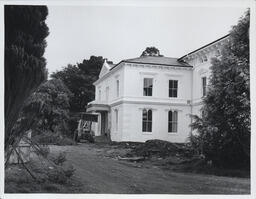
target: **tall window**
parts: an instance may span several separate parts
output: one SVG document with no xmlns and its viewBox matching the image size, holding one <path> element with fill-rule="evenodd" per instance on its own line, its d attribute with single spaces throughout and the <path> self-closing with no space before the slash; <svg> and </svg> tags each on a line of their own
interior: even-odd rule
<svg viewBox="0 0 256 199">
<path fill-rule="evenodd" d="M 145 132 L 152 132 L 152 110 L 149 109 L 149 110 L 144 109 L 142 115 L 142 131 Z"/>
<path fill-rule="evenodd" d="M 116 131 L 118 131 L 118 110 L 116 108 L 115 113 L 115 123 Z"/>
<path fill-rule="evenodd" d="M 206 77 L 202 77 L 202 96 L 206 96 L 206 85 L 207 87 Z"/>
<path fill-rule="evenodd" d="M 119 80 L 116 80 L 116 94 L 118 98 L 119 96 Z"/>
<path fill-rule="evenodd" d="M 153 78 L 144 78 L 143 94 L 145 96 L 152 96 L 153 88 Z"/>
<path fill-rule="evenodd" d="M 99 88 L 99 101 L 101 101 L 101 90 Z"/>
<path fill-rule="evenodd" d="M 106 101 L 108 101 L 109 97 L 109 87 L 106 87 Z"/>
<path fill-rule="evenodd" d="M 176 80 L 169 80 L 169 97 L 177 97 L 178 91 L 178 81 Z"/>
<path fill-rule="evenodd" d="M 168 114 L 168 132 L 173 133 L 173 132 L 177 132 L 178 116 L 178 112 L 176 111 L 169 111 Z"/>
</svg>

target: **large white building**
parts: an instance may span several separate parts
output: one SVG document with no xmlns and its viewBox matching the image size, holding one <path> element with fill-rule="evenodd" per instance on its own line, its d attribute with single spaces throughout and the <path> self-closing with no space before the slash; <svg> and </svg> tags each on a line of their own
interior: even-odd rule
<svg viewBox="0 0 256 199">
<path fill-rule="evenodd" d="M 221 47 L 228 39 L 228 35 L 223 37 L 194 51 L 180 58 L 176 58 L 153 56 L 144 56 L 132 59 L 123 60 L 115 65 L 109 64 L 105 61 L 103 65 L 98 79 L 94 84 L 96 89 L 95 100 L 89 103 L 87 108 L 87 112 L 98 114 L 98 123 L 93 123 L 93 130 L 96 136 L 109 134 L 112 141 L 130 141 L 143 142 L 150 139 L 160 139 L 175 142 L 186 142 L 191 132 L 190 123 L 191 125 L 191 114 L 195 114 L 199 115 L 203 97 L 207 91 L 207 85 L 210 74 L 210 61 L 212 57 L 219 57 Z"/>
</svg>

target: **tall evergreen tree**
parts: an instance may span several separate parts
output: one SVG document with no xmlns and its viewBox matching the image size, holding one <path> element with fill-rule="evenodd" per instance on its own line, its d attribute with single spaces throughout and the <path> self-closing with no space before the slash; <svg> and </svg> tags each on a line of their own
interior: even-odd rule
<svg viewBox="0 0 256 199">
<path fill-rule="evenodd" d="M 49 32 L 45 21 L 48 14 L 48 10 L 46 6 L 30 6 L 10 5 L 6 5 L 4 9 L 5 13 L 5 147 L 8 147 L 13 141 L 16 136 L 12 130 L 23 104 L 26 99 L 47 77 L 46 62 L 43 56 L 45 50 L 46 44 L 45 38 L 48 36 Z"/>
<path fill-rule="evenodd" d="M 198 131 L 198 135 L 192 138 L 197 141 L 193 143 L 200 148 L 208 160 L 212 160 L 216 166 L 231 167 L 249 167 L 250 159 L 250 134 L 251 130 L 250 125 L 250 91 L 249 58 L 249 29 L 250 15 L 248 10 L 244 17 L 240 19 L 237 25 L 233 27 L 230 33 L 229 41 L 223 48 L 220 59 L 214 58 L 212 61 L 212 74 L 210 78 L 210 83 L 207 95 L 204 100 L 204 104 L 203 109 L 204 115 L 202 118 L 194 117 L 195 121 L 191 126 Z"/>
</svg>

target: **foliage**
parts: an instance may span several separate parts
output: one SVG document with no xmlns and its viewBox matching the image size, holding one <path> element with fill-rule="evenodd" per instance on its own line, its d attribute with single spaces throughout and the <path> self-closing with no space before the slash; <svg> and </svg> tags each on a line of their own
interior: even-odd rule
<svg viewBox="0 0 256 199">
<path fill-rule="evenodd" d="M 164 56 L 162 55 L 161 55 L 159 50 L 155 47 L 148 47 L 142 52 L 141 57 L 144 56 Z"/>
<path fill-rule="evenodd" d="M 95 56 L 91 56 L 89 60 L 83 60 L 83 62 L 76 65 L 69 65 L 61 70 L 56 72 L 51 75 L 52 78 L 61 79 L 73 94 L 73 96 L 70 103 L 71 107 L 71 111 L 85 111 L 86 106 L 88 102 L 94 100 L 95 94 L 95 89 L 93 85 L 93 82 L 97 80 L 102 66 L 104 61 L 104 60 L 101 56 L 97 57 Z"/>
<path fill-rule="evenodd" d="M 68 125 L 69 117 L 69 101 L 72 94 L 62 81 L 58 79 L 49 80 L 40 86 L 28 99 L 25 104 L 23 111 L 23 118 L 32 113 L 36 113 L 36 117 L 33 118 L 36 122 L 36 127 L 39 132 L 46 132 L 48 131 L 56 133 L 58 135 L 69 135 L 70 133 Z"/>
<path fill-rule="evenodd" d="M 249 167 L 250 163 L 250 96 L 249 73 L 249 11 L 247 11 L 244 17 L 240 19 L 237 25 L 233 27 L 230 33 L 229 41 L 222 50 L 220 59 L 212 59 L 212 74 L 210 78 L 210 83 L 207 95 L 203 100 L 205 105 L 203 107 L 204 116 L 201 118 L 194 115 L 194 123 L 192 124 L 192 128 L 198 130 L 198 135 L 193 136 L 193 145 L 199 149 L 206 157 L 206 159 L 212 160 L 214 165 L 225 167 Z"/>
<path fill-rule="evenodd" d="M 47 77 L 47 72 L 45 66 L 46 62 L 43 56 L 45 50 L 46 44 L 45 38 L 48 36 L 49 32 L 45 21 L 48 14 L 48 10 L 46 6 L 29 6 L 5 5 L 5 73 L 5 147 L 6 149 L 13 143 L 15 138 L 24 131 L 14 131 L 12 130 L 19 116 L 19 113 L 25 100 Z M 27 126 L 31 124 L 26 121 Z"/>
</svg>

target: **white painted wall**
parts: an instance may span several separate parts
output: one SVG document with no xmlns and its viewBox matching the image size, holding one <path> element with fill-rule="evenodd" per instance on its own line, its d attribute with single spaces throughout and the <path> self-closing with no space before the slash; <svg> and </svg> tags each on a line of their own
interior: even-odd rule
<svg viewBox="0 0 256 199">
<path fill-rule="evenodd" d="M 124 70 L 124 97 L 138 98 L 142 98 L 147 99 L 153 98 L 169 100 L 175 99 L 176 100 L 191 100 L 191 92 L 192 72 L 192 68 L 173 68 L 168 66 L 164 68 L 158 67 L 142 67 L 138 65 L 132 64 L 127 64 L 126 62 Z M 143 96 L 143 78 L 153 78 L 153 96 Z M 169 80 L 178 80 L 178 98 L 169 98 Z"/>
<path fill-rule="evenodd" d="M 122 141 L 135 141 L 144 142 L 150 139 L 160 139 L 169 141 L 174 142 L 185 142 L 190 133 L 190 129 L 188 125 L 186 125 L 190 123 L 190 118 L 188 114 L 190 113 L 190 106 L 177 106 L 155 105 L 131 104 L 127 103 L 123 105 L 123 125 L 122 132 L 119 133 L 122 135 Z M 153 110 L 152 117 L 152 132 L 142 132 L 142 110 L 145 108 L 149 108 Z M 168 133 L 168 110 L 171 109 L 178 110 L 178 133 Z"/>
<path fill-rule="evenodd" d="M 200 115 L 202 104 L 202 77 L 206 77 L 208 85 L 210 74 L 211 58 L 215 56 L 218 48 L 219 44 L 215 42 L 214 47 L 210 46 L 185 57 L 184 60 L 194 67 L 192 68 L 154 66 L 147 64 L 140 64 L 122 63 L 114 69 L 102 77 L 95 83 L 96 91 L 96 100 L 90 103 L 102 104 L 106 104 L 110 106 L 111 110 L 109 114 L 109 126 L 111 133 L 111 139 L 114 141 L 134 141 L 143 142 L 150 139 L 160 139 L 175 142 L 186 142 L 191 131 L 190 125 L 191 121 L 190 114 Z M 148 133 L 142 132 L 142 110 L 145 108 L 153 110 L 153 119 L 152 132 Z M 178 133 L 168 133 L 168 110 L 178 110 Z M 153 96 L 143 96 L 143 78 L 153 78 Z M 169 80 L 178 80 L 178 98 L 169 98 Z M 115 110 L 118 110 L 118 129 L 116 129 L 116 123 Z M 117 96 L 116 83 L 119 79 L 119 96 Z M 200 61 L 203 56 L 207 56 L 208 61 L 202 62 Z M 108 99 L 106 97 L 106 87 L 109 90 Z M 93 127 L 99 130 L 101 126 L 97 124 Z M 101 98 L 99 95 L 101 92 Z"/>
</svg>

